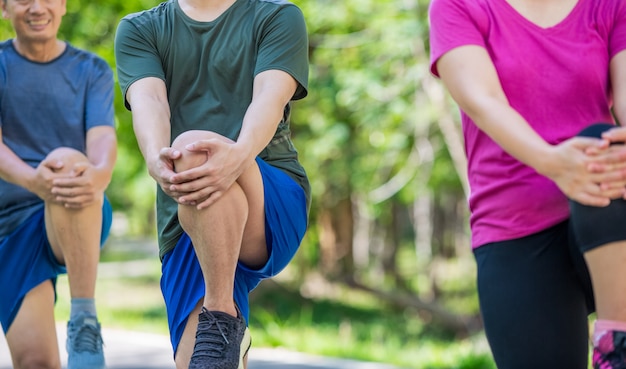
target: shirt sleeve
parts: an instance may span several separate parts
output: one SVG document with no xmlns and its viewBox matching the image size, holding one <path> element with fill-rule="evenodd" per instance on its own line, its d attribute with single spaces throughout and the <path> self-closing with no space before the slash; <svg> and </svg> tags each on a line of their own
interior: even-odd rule
<svg viewBox="0 0 626 369">
<path fill-rule="evenodd" d="M 296 100 L 304 98 L 307 94 L 309 66 L 308 57 L 308 38 L 305 21 L 302 13 L 298 7 L 292 5 L 281 8 L 274 17 L 271 17 L 267 24 L 261 26 L 261 34 L 259 38 L 259 49 L 254 74 L 255 76 L 264 71 L 271 70 L 281 70 L 291 75 L 298 83 L 297 89 L 292 99 Z"/>
<path fill-rule="evenodd" d="M 86 100 L 85 125 L 86 130 L 96 126 L 100 126 L 104 125 L 113 127 L 115 122 L 113 101 L 114 97 L 114 82 L 112 70 L 106 62 L 99 58 L 95 58 L 94 63 L 92 76 L 89 83 Z"/>
<path fill-rule="evenodd" d="M 430 70 L 435 76 L 439 77 L 436 62 L 446 53 L 457 47 L 468 45 L 476 45 L 485 47 L 485 39 L 482 32 L 488 23 L 486 15 L 474 0 L 433 0 L 430 5 L 429 9 L 430 35 Z"/>
<path fill-rule="evenodd" d="M 126 94 L 130 85 L 140 79 L 148 77 L 154 77 L 165 80 L 165 76 L 162 65 L 161 59 L 158 53 L 157 46 L 155 42 L 156 38 L 151 33 L 145 23 L 141 23 L 141 27 L 137 26 L 134 21 L 138 16 L 129 16 L 121 20 L 116 31 L 115 42 L 114 46 L 115 50 L 116 64 L 118 79 L 123 96 L 126 108 L 130 110 L 131 108 L 126 99 Z"/>
</svg>

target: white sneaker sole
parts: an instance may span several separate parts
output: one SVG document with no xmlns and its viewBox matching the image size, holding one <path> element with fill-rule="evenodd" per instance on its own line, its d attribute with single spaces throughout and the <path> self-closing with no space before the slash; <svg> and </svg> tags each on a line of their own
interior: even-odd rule
<svg viewBox="0 0 626 369">
<path fill-rule="evenodd" d="M 248 327 L 246 327 L 242 341 L 240 347 L 240 353 L 239 364 L 238 369 L 244 369 L 244 358 L 248 353 L 249 350 L 251 346 L 251 335 Z"/>
</svg>

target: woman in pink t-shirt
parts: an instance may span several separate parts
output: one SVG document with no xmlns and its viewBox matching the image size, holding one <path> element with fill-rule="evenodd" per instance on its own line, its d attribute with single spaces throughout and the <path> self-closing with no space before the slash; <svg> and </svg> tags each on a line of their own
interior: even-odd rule
<svg viewBox="0 0 626 369">
<path fill-rule="evenodd" d="M 626 128 L 615 127 L 615 120 L 626 123 L 626 1 L 617 0 L 432 0 L 430 11 L 431 33 L 431 72 L 440 78 L 460 107 L 468 162 L 472 240 L 478 267 L 478 293 L 487 336 L 498 368 L 547 368 L 586 369 L 588 353 L 588 314 L 598 308 L 594 336 L 594 367 L 603 369 L 626 368 L 626 146 Z M 597 121 L 609 124 L 588 127 Z"/>
</svg>

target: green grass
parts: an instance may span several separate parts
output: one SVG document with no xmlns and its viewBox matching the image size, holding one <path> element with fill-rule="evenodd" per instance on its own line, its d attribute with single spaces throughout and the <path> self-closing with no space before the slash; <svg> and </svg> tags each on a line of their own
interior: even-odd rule
<svg viewBox="0 0 626 369">
<path fill-rule="evenodd" d="M 413 312 L 393 309 L 367 295 L 346 289 L 332 294 L 333 299 L 305 298 L 286 282 L 264 282 L 251 295 L 252 312 L 250 318 L 250 325 L 254 347 L 280 347 L 301 352 L 393 364 L 404 368 L 425 369 L 495 369 L 483 335 L 464 339 L 457 339 L 442 334 L 424 322 Z M 136 330 L 167 335 L 167 320 L 159 286 L 160 266 L 159 258 L 153 257 L 131 265 L 109 262 L 101 263 L 96 295 L 100 320 L 105 327 Z M 69 295 L 66 276 L 61 276 L 58 280 L 56 317 L 59 322 L 66 321 L 69 314 Z"/>
<path fill-rule="evenodd" d="M 393 364 L 406 368 L 427 369 L 457 368 L 462 369 L 495 369 L 484 336 L 480 335 L 469 339 L 436 338 L 428 328 L 415 314 L 408 311 L 398 311 L 384 306 L 366 296 L 347 290 L 342 293 L 340 297 L 332 300 L 314 299 L 304 299 L 299 293 L 282 288 L 264 288 L 262 284 L 251 296 L 252 311 L 250 321 L 254 342 L 263 346 L 281 347 L 298 351 L 324 355 Z"/>
</svg>

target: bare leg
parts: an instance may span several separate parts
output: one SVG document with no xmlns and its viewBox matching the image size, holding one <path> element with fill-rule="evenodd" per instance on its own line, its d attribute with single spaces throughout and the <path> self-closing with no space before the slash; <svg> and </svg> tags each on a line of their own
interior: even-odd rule
<svg viewBox="0 0 626 369">
<path fill-rule="evenodd" d="M 69 209 L 55 203 L 46 203 L 45 214 L 45 221 L 48 239 L 59 262 L 64 263 L 67 269 L 71 298 L 93 298 L 95 294 L 95 288 L 97 273 L 97 269 L 100 253 L 100 244 L 102 217 L 102 206 L 103 198 L 101 200 L 81 209 Z M 56 149 L 48 157 L 55 157 L 65 162 L 65 171 L 75 163 L 89 160 L 81 153 L 71 149 Z"/>
<path fill-rule="evenodd" d="M 596 248 L 585 253 L 585 258 L 588 263 L 593 285 L 598 319 L 626 322 L 626 241 L 621 241 L 612 243 Z"/>
<path fill-rule="evenodd" d="M 179 206 L 179 219 L 184 230 L 191 238 L 201 267 L 206 288 L 204 299 L 190 315 L 177 353 L 176 360 L 178 368 L 187 368 L 193 350 L 195 338 L 194 334 L 198 323 L 198 314 L 202 306 L 211 311 L 221 311 L 237 317 L 233 297 L 234 279 L 237 262 L 241 261 L 250 266 L 259 266 L 266 262 L 268 256 L 265 242 L 264 219 L 263 185 L 258 166 L 252 165 L 217 202 L 208 208 L 199 210 L 192 206 Z M 178 137 L 172 145 L 183 153 L 183 157 L 176 163 L 177 172 L 200 165 L 207 160 L 206 155 L 189 152 L 183 148 L 186 144 L 204 139 L 215 138 L 230 141 L 223 137 L 211 132 L 201 131 L 189 131 Z"/>
<path fill-rule="evenodd" d="M 61 368 L 54 317 L 54 292 L 51 281 L 47 280 L 30 291 L 25 297 L 18 313 L 6 335 L 7 342 L 11 353 L 14 369 L 46 368 L 57 369 Z"/>
</svg>

